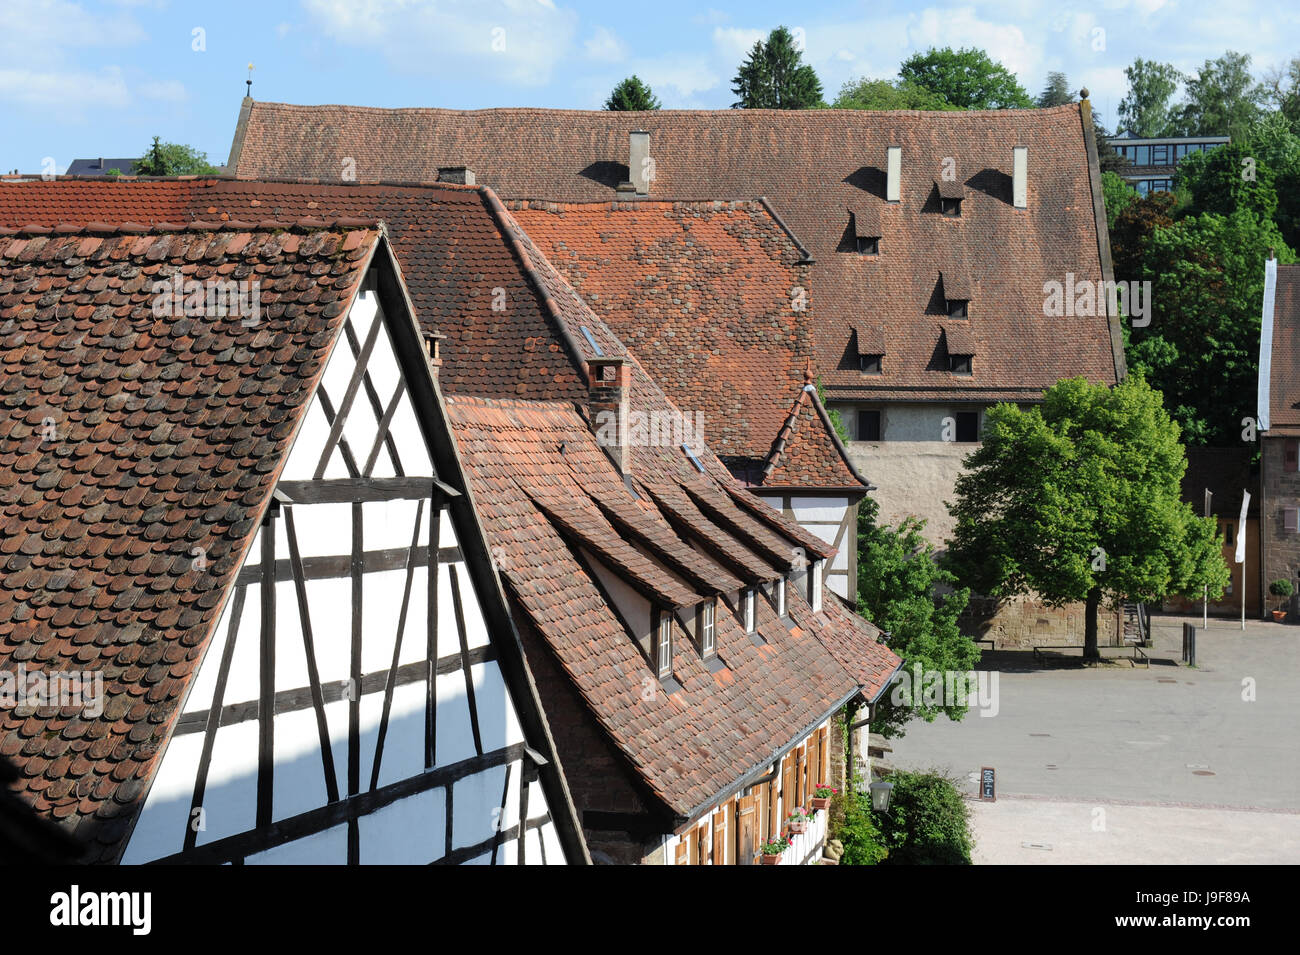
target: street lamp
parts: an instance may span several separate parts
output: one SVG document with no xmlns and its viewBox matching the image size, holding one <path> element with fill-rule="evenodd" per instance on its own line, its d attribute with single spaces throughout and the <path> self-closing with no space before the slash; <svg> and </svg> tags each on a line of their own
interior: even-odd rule
<svg viewBox="0 0 1300 955">
<path fill-rule="evenodd" d="M 879 813 L 887 810 L 894 784 L 883 780 L 879 780 L 869 785 L 872 808 Z"/>
</svg>

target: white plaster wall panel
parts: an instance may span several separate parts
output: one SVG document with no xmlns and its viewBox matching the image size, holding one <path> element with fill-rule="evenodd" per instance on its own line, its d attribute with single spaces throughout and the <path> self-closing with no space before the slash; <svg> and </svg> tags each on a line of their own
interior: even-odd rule
<svg viewBox="0 0 1300 955">
<path fill-rule="evenodd" d="M 185 828 L 190 822 L 190 812 L 195 780 L 200 760 L 203 737 L 199 734 L 187 734 L 173 739 L 159 768 L 131 840 L 123 857 L 123 864 L 139 864 L 180 851 L 183 847 Z"/>
<path fill-rule="evenodd" d="M 425 685 L 421 682 L 395 687 L 389 716 L 377 785 L 381 787 L 422 774 L 424 768 L 424 721 Z M 368 788 L 378 735 L 383 698 L 383 693 L 363 696 L 362 762 L 362 788 Z"/>
<path fill-rule="evenodd" d="M 580 549 L 582 556 L 613 600 L 618 611 L 626 624 L 639 641 L 649 640 L 651 626 L 651 606 L 649 601 L 629 586 L 625 580 L 611 571 L 586 549 Z M 690 585 L 683 584 L 690 590 Z"/>
<path fill-rule="evenodd" d="M 258 741 L 258 725 L 255 719 L 222 727 L 216 733 L 203 801 L 206 829 L 197 833 L 196 844 L 201 845 L 243 832 L 254 827 L 256 819 Z"/>
<path fill-rule="evenodd" d="M 276 820 L 286 819 L 327 804 L 328 794 L 314 706 L 276 715 L 273 739 L 274 759 L 272 817 Z"/>
<path fill-rule="evenodd" d="M 457 562 L 457 569 L 459 589 L 464 619 L 467 645 L 469 649 L 487 646 L 490 642 L 472 581 L 465 564 Z M 445 636 L 446 641 L 440 636 L 439 656 L 445 656 L 453 649 L 459 649 L 459 635 L 456 627 L 450 565 L 442 564 L 439 569 L 438 581 L 439 585 L 440 633 Z M 443 534 L 444 539 L 449 537 L 452 542 L 444 542 L 441 546 L 454 546 L 454 534 Z M 450 518 L 445 514 L 443 524 L 450 523 Z"/>
<path fill-rule="evenodd" d="M 405 570 L 393 570 L 384 572 L 365 574 L 362 579 L 362 609 L 363 631 L 361 666 L 363 673 L 372 673 L 390 668 L 397 634 L 406 576 Z M 421 586 L 418 604 L 416 598 L 416 579 L 423 577 L 427 580 L 427 568 L 416 566 L 413 577 L 411 597 L 403 627 L 402 649 L 406 659 L 422 659 L 425 653 L 428 609 L 423 597 L 425 586 Z M 343 580 L 336 583 L 351 593 L 351 580 Z M 350 642 L 350 622 L 347 622 L 347 635 Z"/>
<path fill-rule="evenodd" d="M 832 497 L 827 498 L 817 497 L 794 496 L 790 498 L 791 507 L 799 522 L 808 521 L 828 521 L 838 523 L 843 519 L 844 513 L 849 507 L 848 498 Z"/>
<path fill-rule="evenodd" d="M 405 864 L 422 865 L 442 857 L 445 849 L 446 800 L 444 789 L 438 788 L 403 799 L 359 819 L 360 849 L 359 858 L 360 864 Z"/>
<path fill-rule="evenodd" d="M 305 864 L 318 865 L 344 865 L 347 861 L 347 825 L 340 825 L 250 856 L 245 860 L 246 864 L 299 865 Z"/>
<path fill-rule="evenodd" d="M 556 827 L 553 822 L 546 822 L 539 830 L 545 851 L 545 862 L 550 865 L 565 865 L 565 858 Z M 530 849 L 529 860 L 532 861 L 532 854 Z"/>
<path fill-rule="evenodd" d="M 833 545 L 836 537 L 839 533 L 839 529 L 838 525 L 817 523 L 813 524 L 804 524 L 800 522 L 806 531 L 816 536 L 827 543 Z M 807 557 L 811 560 L 811 554 Z"/>
<path fill-rule="evenodd" d="M 542 836 L 540 830 L 531 829 L 526 832 L 525 841 L 525 865 L 543 865 L 542 852 Z"/>
<path fill-rule="evenodd" d="M 475 700 L 483 746 L 486 752 L 523 741 L 523 734 L 501 673 L 495 662 L 484 665 L 479 663 L 471 667 L 475 692 Z"/>
<path fill-rule="evenodd" d="M 507 794 L 505 814 L 500 812 L 502 792 L 505 785 L 506 766 L 489 768 L 456 781 L 452 789 L 452 849 L 471 846 L 493 837 L 496 832 L 494 826 L 500 818 L 509 818 L 511 800 Z M 515 789 L 515 814 L 517 818 L 517 790 L 514 779 L 520 774 L 517 763 L 512 771 L 511 787 Z"/>
<path fill-rule="evenodd" d="M 435 684 L 437 697 L 436 756 L 438 765 L 446 765 L 475 756 L 475 751 L 463 673 L 456 672 L 437 676 Z M 447 637 L 443 636 L 440 640 L 439 654 L 446 655 L 451 649 L 447 644 Z"/>
</svg>

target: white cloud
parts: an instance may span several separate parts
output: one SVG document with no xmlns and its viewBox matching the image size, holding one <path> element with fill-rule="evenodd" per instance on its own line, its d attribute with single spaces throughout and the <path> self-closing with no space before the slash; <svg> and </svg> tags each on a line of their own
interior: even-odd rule
<svg viewBox="0 0 1300 955">
<path fill-rule="evenodd" d="M 383 53 L 389 65 L 397 71 L 426 73 L 473 82 L 492 80 L 526 86 L 547 85 L 556 66 L 569 59 L 577 23 L 576 13 L 556 8 L 549 0 L 455 0 L 435 6 L 412 0 L 306 0 L 304 7 L 324 34 L 341 43 L 372 48 Z"/>
<path fill-rule="evenodd" d="M 627 48 L 618 37 L 610 30 L 602 26 L 598 26 L 584 44 L 586 55 L 589 59 L 601 62 L 619 62 L 627 58 Z"/>
<path fill-rule="evenodd" d="M 173 80 L 164 81 L 145 81 L 138 84 L 137 91 L 142 98 L 156 101 L 176 103 L 183 102 L 188 99 L 188 93 L 183 83 Z"/>
<path fill-rule="evenodd" d="M 98 73 L 79 71 L 37 71 L 22 69 L 0 69 L 0 100 L 23 106 L 39 108 L 61 116 L 70 114 L 81 115 L 83 103 L 93 102 L 96 109 L 125 107 L 132 101 L 120 70 L 111 66 Z"/>
<path fill-rule="evenodd" d="M 756 42 L 765 41 L 770 31 L 748 28 L 716 27 L 712 35 L 715 53 L 738 66 L 749 54 Z"/>
</svg>

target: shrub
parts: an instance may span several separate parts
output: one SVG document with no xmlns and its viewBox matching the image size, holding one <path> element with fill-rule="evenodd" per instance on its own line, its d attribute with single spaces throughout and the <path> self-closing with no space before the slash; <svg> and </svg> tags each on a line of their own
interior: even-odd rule
<svg viewBox="0 0 1300 955">
<path fill-rule="evenodd" d="M 937 772 L 917 773 L 899 771 L 888 777 L 894 785 L 888 811 L 872 814 L 880 827 L 883 845 L 889 850 L 887 864 L 930 864 L 971 865 L 972 838 L 969 829 L 969 810 L 953 780 Z"/>
<path fill-rule="evenodd" d="M 843 844 L 843 854 L 839 860 L 839 865 L 876 865 L 883 861 L 888 854 L 869 809 L 869 797 L 851 790 L 833 795 L 829 811 L 829 839 L 838 840 Z"/>
</svg>

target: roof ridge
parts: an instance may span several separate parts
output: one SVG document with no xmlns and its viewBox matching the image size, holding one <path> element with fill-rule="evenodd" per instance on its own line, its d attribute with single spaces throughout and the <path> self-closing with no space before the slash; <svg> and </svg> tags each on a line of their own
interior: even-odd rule
<svg viewBox="0 0 1300 955">
<path fill-rule="evenodd" d="M 382 220 L 345 217 L 322 219 L 304 217 L 294 220 L 271 219 L 255 222 L 243 220 L 193 220 L 183 223 L 162 222 L 149 225 L 127 221 L 118 223 L 95 222 L 85 223 L 61 223 L 52 227 L 35 224 L 29 224 L 15 228 L 0 226 L 0 236 L 42 237 L 47 236 L 172 234 L 182 232 L 258 232 L 284 230 L 315 231 L 325 230 L 382 229 Z"/>
</svg>

